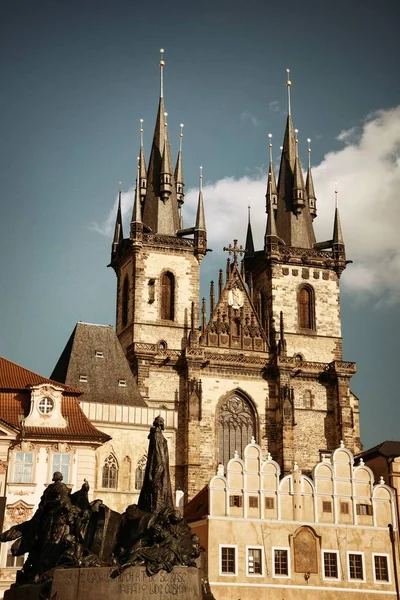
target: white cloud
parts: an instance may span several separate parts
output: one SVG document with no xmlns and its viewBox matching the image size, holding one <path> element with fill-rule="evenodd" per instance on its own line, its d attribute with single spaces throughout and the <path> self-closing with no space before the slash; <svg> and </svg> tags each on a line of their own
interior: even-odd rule
<svg viewBox="0 0 400 600">
<path fill-rule="evenodd" d="M 330 239 L 332 235 L 335 181 L 338 181 L 340 211 L 347 257 L 355 262 L 349 266 L 342 276 L 344 287 L 358 298 L 374 296 L 377 304 L 400 302 L 400 247 L 399 240 L 400 216 L 400 106 L 390 110 L 380 111 L 369 117 L 355 137 L 355 128 L 341 133 L 339 137 L 346 145 L 343 149 L 327 154 L 324 159 L 313 171 L 317 199 L 318 216 L 314 223 L 318 240 Z M 204 187 L 204 195 L 210 247 L 218 251 L 235 237 L 244 244 L 246 232 L 247 206 L 250 196 L 252 208 L 252 224 L 256 247 L 262 247 L 265 224 L 265 175 L 252 177 L 225 178 Z M 198 190 L 189 190 L 185 203 L 186 209 L 185 214 L 187 225 L 193 222 Z"/>
<path fill-rule="evenodd" d="M 257 117 L 250 112 L 246 110 L 241 113 L 240 118 L 242 122 L 246 123 L 250 122 L 255 128 L 259 125 L 259 121 Z"/>
</svg>

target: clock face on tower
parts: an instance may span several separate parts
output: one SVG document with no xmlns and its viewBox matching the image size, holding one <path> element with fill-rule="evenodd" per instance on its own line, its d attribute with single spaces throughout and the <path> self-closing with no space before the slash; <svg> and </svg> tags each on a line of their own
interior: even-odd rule
<svg viewBox="0 0 400 600">
<path fill-rule="evenodd" d="M 54 407 L 54 402 L 51 398 L 47 397 L 43 397 L 39 402 L 38 405 L 38 409 L 41 414 L 46 415 L 51 413 Z"/>
</svg>

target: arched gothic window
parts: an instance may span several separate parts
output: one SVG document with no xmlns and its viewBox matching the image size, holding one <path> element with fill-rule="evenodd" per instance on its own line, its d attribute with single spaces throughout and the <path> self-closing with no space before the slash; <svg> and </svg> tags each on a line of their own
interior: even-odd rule
<svg viewBox="0 0 400 600">
<path fill-rule="evenodd" d="M 311 408 L 312 406 L 312 400 L 311 391 L 309 390 L 305 390 L 303 396 L 303 406 L 306 408 Z"/>
<path fill-rule="evenodd" d="M 117 489 L 118 481 L 118 464 L 116 458 L 112 453 L 105 459 L 102 471 L 102 488 Z"/>
<path fill-rule="evenodd" d="M 161 319 L 174 321 L 175 279 L 173 274 L 169 272 L 162 273 L 161 282 Z"/>
<path fill-rule="evenodd" d="M 126 326 L 128 322 L 128 316 L 129 294 L 129 281 L 127 276 L 126 276 L 123 283 L 122 300 L 122 326 Z"/>
<path fill-rule="evenodd" d="M 299 327 L 303 329 L 314 329 L 315 327 L 314 294 L 313 289 L 309 286 L 302 286 L 299 291 L 298 301 L 299 305 L 298 307 L 299 319 Z"/>
<path fill-rule="evenodd" d="M 147 456 L 145 455 L 138 461 L 137 466 L 135 472 L 135 489 L 140 490 L 141 490 L 143 484 L 145 469 L 146 468 Z"/>
<path fill-rule="evenodd" d="M 218 434 L 219 462 L 226 466 L 228 462 L 234 455 L 236 449 L 241 457 L 245 448 L 251 441 L 252 436 L 256 437 L 256 420 L 254 410 L 248 401 L 237 395 L 227 398 L 220 407 L 218 413 Z"/>
</svg>

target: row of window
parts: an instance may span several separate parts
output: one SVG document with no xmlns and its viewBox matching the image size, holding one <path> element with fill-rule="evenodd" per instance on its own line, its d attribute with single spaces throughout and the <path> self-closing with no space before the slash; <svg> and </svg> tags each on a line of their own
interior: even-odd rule
<svg viewBox="0 0 400 600">
<path fill-rule="evenodd" d="M 33 483 L 34 473 L 34 452 L 28 452 L 16 451 L 14 461 L 14 474 L 13 483 Z M 104 461 L 102 469 L 102 488 L 118 489 L 118 479 L 119 469 L 116 457 L 111 453 Z M 71 454 L 67 453 L 52 453 L 52 473 L 58 471 L 62 473 L 64 483 L 70 483 L 71 459 Z M 135 489 L 141 489 L 143 482 L 145 462 L 141 459 L 135 471 Z M 129 462 L 128 469 L 125 469 L 130 476 L 130 458 L 126 457 Z M 127 485 L 130 489 L 130 480 Z"/>
<path fill-rule="evenodd" d="M 356 503 L 356 511 L 357 515 L 372 515 L 372 504 Z M 243 495 L 229 495 L 229 503 L 230 507 L 243 507 Z M 248 496 L 248 504 L 249 508 L 259 508 L 259 496 Z M 275 505 L 275 497 L 265 497 L 265 509 L 274 509 Z M 341 501 L 340 504 L 340 514 L 350 514 L 349 502 Z M 322 511 L 325 513 L 332 513 L 332 501 L 322 501 Z"/>
<path fill-rule="evenodd" d="M 34 465 L 34 452 L 25 452 L 19 451 L 15 453 L 14 468 L 14 476 L 13 483 L 33 483 Z M 58 471 L 62 473 L 63 477 L 64 483 L 69 483 L 70 477 L 71 454 L 52 453 L 52 472 Z"/>
<path fill-rule="evenodd" d="M 246 572 L 248 576 L 263 576 L 268 570 L 265 565 L 264 552 L 263 547 L 246 547 Z M 290 577 L 291 573 L 290 566 L 290 548 L 273 547 L 272 552 L 272 577 Z M 332 580 L 341 580 L 341 574 L 339 552 L 335 550 L 322 550 L 322 571 L 323 579 Z M 238 547 L 233 545 L 220 546 L 220 575 L 238 575 Z M 347 552 L 347 575 L 349 581 L 365 582 L 366 578 L 363 552 Z M 389 563 L 387 554 L 373 554 L 373 574 L 375 583 L 390 583 Z"/>
</svg>

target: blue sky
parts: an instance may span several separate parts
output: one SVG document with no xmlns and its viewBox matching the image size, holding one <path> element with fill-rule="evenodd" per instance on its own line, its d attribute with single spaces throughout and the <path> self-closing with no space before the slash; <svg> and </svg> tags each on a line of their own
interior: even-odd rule
<svg viewBox="0 0 400 600">
<path fill-rule="evenodd" d="M 75 0 L 3 0 L 0 5 L 0 184 L 2 215 L 0 220 L 1 286 L 0 355 L 48 376 L 77 320 L 114 324 L 115 275 L 107 266 L 110 257 L 109 216 L 115 204 L 118 181 L 122 181 L 126 211 L 131 198 L 139 139 L 139 119 L 144 118 L 145 145 L 148 156 L 158 100 L 158 49 L 165 47 L 165 95 L 173 152 L 178 148 L 179 123 L 184 122 L 185 224 L 192 225 L 199 165 L 204 167 L 206 215 L 209 226 L 209 244 L 215 251 L 202 262 L 204 292 L 220 266 L 223 246 L 235 235 L 244 242 L 248 197 L 251 203 L 255 235 L 260 247 L 264 223 L 264 174 L 268 157 L 268 132 L 272 132 L 276 159 L 283 136 L 286 106 L 285 69 L 291 67 L 293 117 L 299 132 L 301 158 L 306 166 L 306 138 L 310 136 L 319 214 L 315 224 L 319 240 L 330 234 L 335 180 L 338 181 L 342 222 L 350 265 L 342 278 L 342 310 L 345 359 L 357 361 L 358 369 L 352 389 L 360 398 L 362 440 L 367 448 L 384 439 L 399 439 L 399 410 L 395 361 L 399 353 L 400 259 L 398 242 L 400 171 L 400 83 L 397 74 L 399 3 L 394 0 L 377 5 L 373 1 L 276 3 L 258 1 L 152 2 Z"/>
</svg>

